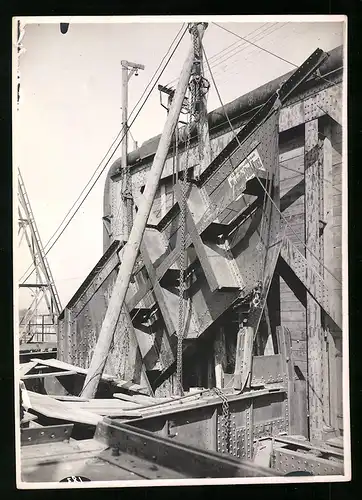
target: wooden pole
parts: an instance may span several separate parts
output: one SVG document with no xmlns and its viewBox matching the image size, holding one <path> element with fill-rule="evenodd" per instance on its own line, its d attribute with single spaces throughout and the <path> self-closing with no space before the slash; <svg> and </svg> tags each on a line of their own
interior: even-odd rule
<svg viewBox="0 0 362 500">
<path fill-rule="evenodd" d="M 147 182 L 142 201 L 138 211 L 128 240 L 125 246 L 123 258 L 105 316 L 91 363 L 83 388 L 82 395 L 88 398 L 94 398 L 104 369 L 116 326 L 120 316 L 134 266 L 139 250 L 146 224 L 149 217 L 160 178 L 170 145 L 172 136 L 178 119 L 187 88 L 194 60 L 194 49 L 192 43 L 182 70 L 179 81 L 159 144 L 154 159 L 152 167 L 147 176 Z M 206 26 L 200 22 L 198 29 L 202 38 Z"/>
<path fill-rule="evenodd" d="M 130 233 L 133 222 L 133 208 L 132 189 L 129 171 L 127 171 L 128 138 L 128 83 L 133 73 L 137 75 L 139 70 L 143 70 L 144 66 L 140 64 L 134 63 L 124 60 L 121 61 L 122 69 L 122 125 L 123 129 L 121 166 L 123 174 L 122 197 L 123 209 L 122 213 L 123 223 L 123 230 L 122 235 L 124 240 L 127 241 Z"/>
<path fill-rule="evenodd" d="M 128 227 L 129 215 L 129 185 L 128 186 L 129 181 L 127 171 L 128 136 L 127 111 L 128 103 L 128 67 L 126 61 L 122 61 L 122 122 L 123 132 L 121 154 L 121 166 L 123 178 L 122 193 L 122 202 L 123 206 L 122 215 L 122 228 L 123 226 L 122 236 L 125 241 L 128 239 L 130 228 Z"/>
</svg>

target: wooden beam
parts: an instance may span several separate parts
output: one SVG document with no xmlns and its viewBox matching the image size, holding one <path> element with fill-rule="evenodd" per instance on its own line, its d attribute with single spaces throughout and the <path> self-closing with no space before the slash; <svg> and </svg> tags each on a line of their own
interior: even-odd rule
<svg viewBox="0 0 362 500">
<path fill-rule="evenodd" d="M 323 185 L 323 212 L 322 217 L 325 225 L 321 237 L 323 245 L 323 249 L 322 254 L 323 262 L 327 269 L 335 269 L 341 266 L 341 262 L 335 256 L 333 251 L 335 246 L 333 224 L 334 196 L 335 192 L 333 184 L 333 158 L 332 135 L 332 127 L 336 125 L 330 120 L 326 120 L 323 129 L 323 143 L 322 147 L 323 161 L 322 169 Z M 338 421 L 339 405 L 337 397 L 337 388 L 339 381 L 342 377 L 342 373 L 337 370 L 336 347 L 336 343 L 341 334 L 327 315 L 323 311 L 322 316 L 322 325 L 327 348 L 323 353 L 324 357 L 323 362 L 323 394 L 324 422 L 329 428 L 330 432 L 338 432 Z M 334 289 L 336 285 L 330 273 L 323 269 L 323 274 L 324 280 L 328 287 Z M 332 300 L 332 306 L 335 310 L 336 306 Z M 338 300 L 337 296 L 334 300 Z"/>
<path fill-rule="evenodd" d="M 320 239 L 321 200 L 320 153 L 318 119 L 305 123 L 305 214 L 306 256 L 307 266 L 306 275 L 310 276 L 311 286 L 316 285 L 313 281 L 315 273 L 310 274 L 310 269 L 314 268 L 320 273 L 321 268 L 319 260 L 321 256 Z M 324 346 L 321 322 L 321 308 L 314 298 L 308 293 L 307 300 L 306 317 L 307 339 L 308 385 L 309 419 L 309 431 L 311 440 L 320 440 L 322 435 L 323 419 L 323 380 L 322 363 Z"/>
<path fill-rule="evenodd" d="M 224 388 L 224 373 L 226 357 L 225 335 L 224 328 L 220 327 L 219 331 L 217 333 L 214 343 L 214 349 L 215 375 L 216 387 L 220 389 Z"/>
<path fill-rule="evenodd" d="M 238 332 L 236 352 L 235 363 L 234 380 L 233 387 L 237 390 L 241 390 L 250 385 L 252 361 L 252 355 L 254 331 L 252 327 L 241 327 Z"/>
<path fill-rule="evenodd" d="M 34 379 L 50 377 L 55 377 L 72 375 L 76 375 L 78 373 L 75 371 L 60 371 L 58 372 L 39 373 L 35 374 L 29 374 L 22 376 L 22 380 Z"/>
</svg>

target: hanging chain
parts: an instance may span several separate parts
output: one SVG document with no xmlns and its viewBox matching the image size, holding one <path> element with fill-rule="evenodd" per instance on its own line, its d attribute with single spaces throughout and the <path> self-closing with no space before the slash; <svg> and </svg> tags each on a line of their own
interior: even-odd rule
<svg viewBox="0 0 362 500">
<path fill-rule="evenodd" d="M 185 314 L 185 303 L 184 299 L 185 289 L 186 252 L 186 225 L 187 175 L 189 159 L 191 115 L 189 116 L 186 132 L 186 157 L 185 164 L 181 181 L 181 205 L 180 209 L 181 223 L 181 240 L 180 263 L 179 294 L 179 316 L 178 327 L 177 350 L 177 367 L 176 371 L 178 384 L 182 395 L 183 393 L 182 358 L 183 350 L 183 341 Z"/>
<path fill-rule="evenodd" d="M 234 456 L 238 456 L 239 446 L 237 440 L 237 436 L 236 427 L 234 419 L 234 415 L 231 414 L 228 400 L 226 396 L 221 389 L 215 387 L 213 390 L 217 396 L 219 396 L 222 402 L 222 413 L 220 416 L 220 420 L 221 428 L 218 433 L 220 437 L 220 445 L 218 448 L 221 453 L 228 453 Z"/>
</svg>

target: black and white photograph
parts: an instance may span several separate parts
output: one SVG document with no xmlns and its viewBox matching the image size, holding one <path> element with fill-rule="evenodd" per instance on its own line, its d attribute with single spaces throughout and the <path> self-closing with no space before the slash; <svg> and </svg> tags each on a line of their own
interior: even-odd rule
<svg viewBox="0 0 362 500">
<path fill-rule="evenodd" d="M 16 476 L 18 489 L 126 487 L 133 486 L 342 482 L 351 480 L 348 326 L 347 157 L 347 18 L 343 16 L 234 16 L 13 17 L 13 237 Z"/>
</svg>

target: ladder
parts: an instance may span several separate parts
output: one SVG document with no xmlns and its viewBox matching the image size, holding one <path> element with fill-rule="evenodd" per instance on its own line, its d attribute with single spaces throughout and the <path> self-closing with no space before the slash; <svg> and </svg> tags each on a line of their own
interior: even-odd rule
<svg viewBox="0 0 362 500">
<path fill-rule="evenodd" d="M 21 321 L 20 336 L 20 341 L 22 341 L 28 324 L 36 313 L 36 309 L 33 309 L 33 305 L 39 302 L 44 294 L 50 314 L 54 316 L 53 309 L 58 317 L 62 309 L 60 300 L 46 255 L 35 220 L 22 176 L 19 168 L 18 170 L 18 195 L 21 206 L 25 214 L 26 223 L 30 230 L 33 242 L 35 248 L 33 249 L 28 236 L 26 232 L 26 228 L 24 228 L 27 238 L 27 243 L 33 258 L 37 277 L 40 277 L 40 269 L 44 276 L 44 282 L 46 287 L 37 290 L 33 301 Z M 51 304 L 46 294 L 47 289 L 50 292 Z M 20 216 L 20 207 L 19 214 Z"/>
</svg>

